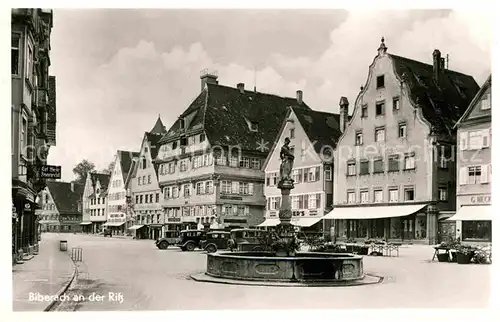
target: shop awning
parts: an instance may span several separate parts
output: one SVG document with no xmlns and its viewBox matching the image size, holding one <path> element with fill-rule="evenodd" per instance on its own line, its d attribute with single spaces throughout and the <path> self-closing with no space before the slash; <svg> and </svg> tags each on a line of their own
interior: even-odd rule
<svg viewBox="0 0 500 322">
<path fill-rule="evenodd" d="M 124 224 L 124 222 L 109 222 L 111 223 L 107 223 L 103 224 L 103 226 L 112 227 L 118 227 Z"/>
<path fill-rule="evenodd" d="M 335 208 L 329 213 L 321 219 L 368 219 L 387 218 L 407 216 L 416 212 L 427 206 L 427 204 L 420 204 L 418 205 L 406 205 L 384 206 L 362 207 L 341 207 Z"/>
<path fill-rule="evenodd" d="M 492 213 L 492 209 L 490 205 L 479 205 L 477 206 L 463 206 L 459 209 L 455 215 L 449 218 L 445 220 L 449 221 L 491 221 L 493 218 Z"/>
<path fill-rule="evenodd" d="M 300 217 L 302 218 L 292 218 L 290 223 L 294 226 L 303 227 L 309 227 L 320 221 L 323 217 L 316 217 L 310 218 L 308 217 L 304 218 Z M 273 227 L 278 225 L 279 223 L 279 219 L 275 218 L 268 218 L 262 223 L 257 226 L 260 227 Z"/>
<path fill-rule="evenodd" d="M 163 226 L 163 224 L 149 224 L 148 226 L 151 228 L 162 228 Z"/>
<path fill-rule="evenodd" d="M 268 218 L 262 223 L 257 226 L 260 227 L 271 227 L 275 226 L 279 223 L 279 219 L 273 218 Z"/>
<path fill-rule="evenodd" d="M 128 228 L 130 230 L 136 230 L 141 228 L 145 225 L 134 225 Z"/>
<path fill-rule="evenodd" d="M 89 225 L 93 223 L 90 222 L 84 222 L 80 223 L 80 225 Z"/>
</svg>

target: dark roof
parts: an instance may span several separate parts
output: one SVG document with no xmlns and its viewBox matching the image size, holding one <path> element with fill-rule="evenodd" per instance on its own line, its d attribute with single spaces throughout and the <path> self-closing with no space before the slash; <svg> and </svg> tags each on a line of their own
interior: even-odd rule
<svg viewBox="0 0 500 322">
<path fill-rule="evenodd" d="M 433 132 L 438 134 L 453 135 L 452 129 L 454 125 L 460 118 L 467 108 L 479 89 L 478 85 L 472 76 L 466 75 L 452 70 L 444 69 L 440 74 L 438 83 L 434 80 L 433 65 L 428 64 L 395 55 L 389 54 L 393 61 L 396 73 L 409 86 L 410 97 L 413 102 L 422 108 L 423 115 L 427 121 L 431 123 Z"/>
<path fill-rule="evenodd" d="M 167 132 L 165 127 L 162 122 L 160 116 L 158 116 L 158 118 L 155 124 L 152 129 L 151 129 L 149 133 L 156 134 L 163 134 Z"/>
<path fill-rule="evenodd" d="M 164 133 L 159 133 L 145 132 L 145 135 L 149 144 L 150 148 L 151 160 L 155 160 L 158 154 L 160 146 L 159 142 L 163 136 Z"/>
<path fill-rule="evenodd" d="M 49 76 L 48 83 L 48 110 L 47 133 L 48 144 L 52 146 L 56 145 L 56 76 Z"/>
<path fill-rule="evenodd" d="M 133 177 L 135 177 L 136 169 L 137 171 L 138 160 L 134 159 L 132 160 L 132 164 L 126 176 L 125 182 L 125 186 L 124 184 L 126 190 L 128 189 L 130 182 Z"/>
<path fill-rule="evenodd" d="M 109 174 L 99 173 L 97 173 L 93 172 L 95 173 L 90 173 L 91 177 L 92 186 L 95 190 L 95 186 L 98 179 L 99 181 L 101 186 L 101 190 L 107 190 L 108 184 L 109 184 L 110 176 Z"/>
<path fill-rule="evenodd" d="M 342 133 L 339 128 L 340 122 L 340 115 L 338 114 L 330 113 L 319 111 L 292 108 L 297 117 L 302 127 L 306 133 L 311 143 L 317 142 L 314 146 L 316 152 L 320 154 L 322 147 L 330 146 L 332 150 L 336 147 L 338 140 Z"/>
<path fill-rule="evenodd" d="M 65 182 L 51 181 L 47 181 L 47 187 L 53 199 L 60 214 L 77 214 L 82 212 L 78 210 L 78 206 L 81 202 L 83 196 L 84 190 L 84 185 L 74 183 L 74 191 L 71 190 L 71 183 Z"/>
<path fill-rule="evenodd" d="M 304 101 L 299 105 L 296 99 L 252 91 L 245 91 L 241 93 L 239 89 L 216 84 L 207 83 L 206 87 L 190 105 L 180 117 L 186 117 L 186 132 L 195 131 L 199 129 L 204 129 L 207 138 L 211 145 L 227 146 L 232 145 L 239 145 L 243 150 L 258 151 L 259 142 L 274 142 L 287 113 L 287 107 L 311 110 Z M 161 139 L 160 144 L 176 139 L 184 132 L 180 128 L 180 119 L 178 119 Z M 251 131 L 248 125 L 253 122 L 257 123 L 258 131 Z"/>
<path fill-rule="evenodd" d="M 124 151 L 118 150 L 118 154 L 119 154 L 121 168 L 124 182 L 126 181 L 126 177 L 132 164 L 132 159 L 135 158 L 139 157 L 139 152 Z"/>
</svg>

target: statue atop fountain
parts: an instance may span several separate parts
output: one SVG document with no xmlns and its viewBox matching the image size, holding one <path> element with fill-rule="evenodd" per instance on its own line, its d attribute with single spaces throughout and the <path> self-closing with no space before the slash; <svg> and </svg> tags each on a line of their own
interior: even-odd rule
<svg viewBox="0 0 500 322">
<path fill-rule="evenodd" d="M 281 191 L 281 204 L 279 212 L 279 217 L 280 223 L 277 225 L 276 230 L 278 237 L 275 248 L 277 256 L 294 256 L 296 248 L 295 250 L 294 244 L 297 242 L 294 228 L 291 224 L 292 213 L 291 208 L 290 192 L 294 187 L 294 181 L 291 176 L 291 173 L 293 168 L 294 156 L 289 145 L 291 140 L 287 137 L 281 149 L 280 154 L 281 163 L 280 168 L 280 176 L 278 184 L 278 187 Z"/>
</svg>

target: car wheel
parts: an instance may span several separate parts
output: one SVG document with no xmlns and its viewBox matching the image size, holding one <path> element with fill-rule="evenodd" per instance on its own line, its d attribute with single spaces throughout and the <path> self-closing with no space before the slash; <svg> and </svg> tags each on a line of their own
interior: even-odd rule
<svg viewBox="0 0 500 322">
<path fill-rule="evenodd" d="M 192 242 L 188 243 L 186 246 L 186 250 L 189 251 L 193 251 L 195 248 L 195 244 Z"/>
<path fill-rule="evenodd" d="M 255 252 L 261 252 L 265 250 L 262 248 L 263 247 L 258 246 L 255 247 L 251 250 Z"/>
<path fill-rule="evenodd" d="M 163 241 L 159 243 L 159 248 L 164 250 L 165 249 L 169 248 L 168 247 L 168 243 L 165 241 Z"/>
<path fill-rule="evenodd" d="M 215 253 L 217 250 L 216 246 L 212 244 L 208 245 L 205 249 L 208 253 Z"/>
</svg>

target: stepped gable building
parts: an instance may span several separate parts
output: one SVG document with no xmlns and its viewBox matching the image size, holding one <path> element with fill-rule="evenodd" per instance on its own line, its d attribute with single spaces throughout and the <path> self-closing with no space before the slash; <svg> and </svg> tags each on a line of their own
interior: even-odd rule
<svg viewBox="0 0 500 322">
<path fill-rule="evenodd" d="M 163 204 L 167 217 L 167 229 L 173 229 L 177 226 L 186 227 L 211 227 L 215 228 L 254 227 L 263 222 L 266 201 L 263 193 L 264 175 L 262 166 L 288 112 L 288 107 L 310 110 L 301 97 L 289 98 L 245 89 L 245 85 L 241 83 L 234 88 L 218 84 L 217 73 L 204 71 L 200 76 L 202 91 L 177 119 L 160 141 L 161 147 L 156 161 L 159 166 L 159 182 L 164 197 Z"/>
<path fill-rule="evenodd" d="M 340 139 L 335 153 L 334 180 L 336 185 L 333 210 L 325 218 L 336 219 L 336 236 L 341 239 L 363 239 L 370 238 L 419 243 L 433 244 L 439 241 L 438 234 L 440 223 L 455 211 L 456 153 L 456 132 L 454 126 L 480 88 L 473 77 L 447 68 L 439 50 L 435 49 L 430 57 L 433 63 L 429 64 L 390 54 L 382 38 L 378 53 L 370 67 L 366 83 L 361 89 L 354 104 L 353 115 Z"/>
<path fill-rule="evenodd" d="M 295 187 L 291 192 L 292 222 L 297 228 L 306 231 L 317 231 L 328 230 L 331 221 L 321 221 L 322 217 L 332 210 L 334 185 L 333 178 L 333 152 L 341 134 L 340 115 L 332 113 L 302 109 L 290 108 L 282 126 L 279 134 L 264 165 L 265 177 L 264 193 L 267 201 L 266 214 L 266 220 L 258 226 L 268 227 L 276 226 L 279 222 L 278 215 L 281 202 L 281 192 L 277 187 L 279 179 L 280 159 L 280 151 L 286 137 L 290 139 L 290 146 L 295 156 L 292 174 Z"/>
<path fill-rule="evenodd" d="M 131 168 L 131 172 L 126 183 L 127 195 L 129 197 L 130 211 L 134 225 L 130 226 L 130 231 L 135 234 L 136 238 L 144 238 L 157 239 L 163 236 L 163 230 L 166 223 L 162 202 L 163 198 L 158 181 L 158 169 L 159 165 L 152 162 L 157 158 L 160 147 L 159 141 L 167 132 L 159 116 L 154 126 L 149 132 L 145 132 L 141 146 L 138 159 Z"/>
</svg>

